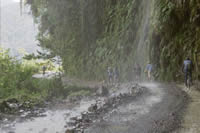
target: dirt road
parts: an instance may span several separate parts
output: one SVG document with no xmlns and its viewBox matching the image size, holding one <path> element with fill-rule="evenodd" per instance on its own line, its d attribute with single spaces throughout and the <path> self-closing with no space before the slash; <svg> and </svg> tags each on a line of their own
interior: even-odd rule
<svg viewBox="0 0 200 133">
<path fill-rule="evenodd" d="M 139 85 L 144 87 L 143 92 L 138 96 L 130 100 L 126 100 L 126 96 L 121 99 L 122 103 L 120 104 L 114 104 L 117 106 L 109 107 L 108 106 L 109 110 L 107 112 L 99 113 L 97 118 L 92 120 L 92 122 L 84 129 L 84 133 L 161 133 L 165 132 L 168 133 L 179 127 L 180 123 L 181 117 L 187 104 L 187 95 L 176 86 L 172 84 L 171 85 L 155 83 L 143 83 Z M 68 128 L 67 124 L 75 117 L 80 118 L 82 113 L 87 111 L 90 106 L 95 103 L 95 99 L 87 99 L 75 105 L 71 106 L 67 105 L 65 102 L 61 104 L 55 106 L 55 108 L 49 109 L 42 113 L 41 117 L 37 117 L 24 120 L 21 116 L 14 120 L 9 122 L 5 120 L 0 126 L 0 132 L 3 133 L 64 133 Z M 122 94 L 126 94 L 130 92 L 130 89 L 133 85 L 129 83 L 121 85 L 120 89 L 113 93 L 109 97 L 99 98 L 103 101 L 111 97 L 117 97 Z"/>
<path fill-rule="evenodd" d="M 140 84 L 144 86 L 149 90 L 140 97 L 133 101 L 127 104 L 123 104 L 113 111 L 114 113 L 105 114 L 104 118 L 100 121 L 93 124 L 90 128 L 85 131 L 87 133 L 164 133 L 162 132 L 168 133 L 179 127 L 181 117 L 185 107 L 187 103 L 187 95 L 174 85 L 170 85 L 150 83 L 151 84 Z"/>
<path fill-rule="evenodd" d="M 181 126 L 181 128 L 174 132 L 177 133 L 200 133 L 200 125 L 199 127 L 200 123 L 200 88 L 199 83 L 195 84 L 198 86 L 194 86 L 188 91 L 189 90 L 185 90 L 188 95 L 190 98 L 189 103 L 185 112 L 183 120 Z M 179 86 L 182 87 L 183 89 L 183 86 Z"/>
</svg>

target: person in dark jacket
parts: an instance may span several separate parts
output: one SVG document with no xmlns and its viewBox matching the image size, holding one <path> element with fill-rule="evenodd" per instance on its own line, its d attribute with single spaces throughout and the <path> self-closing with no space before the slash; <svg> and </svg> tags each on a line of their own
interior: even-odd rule
<svg viewBox="0 0 200 133">
<path fill-rule="evenodd" d="M 184 60 L 182 68 L 183 74 L 184 72 L 185 81 L 185 85 L 188 86 L 187 83 L 188 78 L 190 78 L 191 79 L 191 83 L 192 83 L 192 73 L 194 68 L 193 63 L 190 59 L 191 58 L 187 57 L 186 60 Z"/>
</svg>

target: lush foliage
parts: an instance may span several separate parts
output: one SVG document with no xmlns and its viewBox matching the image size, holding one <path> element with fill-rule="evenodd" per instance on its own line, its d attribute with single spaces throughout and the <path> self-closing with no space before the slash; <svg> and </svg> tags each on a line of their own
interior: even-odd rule
<svg viewBox="0 0 200 133">
<path fill-rule="evenodd" d="M 105 71 L 108 66 L 118 66 L 122 74 L 122 78 L 126 79 L 131 77 L 132 73 L 133 64 L 138 60 L 142 61 L 141 65 L 145 66 L 145 62 L 149 56 L 155 67 L 157 78 L 165 80 L 177 80 L 183 77 L 181 73 L 181 66 L 183 61 L 186 56 L 190 56 L 195 65 L 196 77 L 199 75 L 199 65 L 198 63 L 200 59 L 199 55 L 200 47 L 200 2 L 196 0 L 140 0 L 90 0 L 86 1 L 76 0 L 60 0 L 59 2 L 54 0 L 28 0 L 28 2 L 31 6 L 32 12 L 36 21 L 40 26 L 40 32 L 38 36 L 41 46 L 51 50 L 54 55 L 60 55 L 63 61 L 63 65 L 67 75 L 73 76 L 102 79 L 105 75 Z M 148 17 L 151 12 L 151 28 L 147 27 L 144 27 L 148 21 Z M 152 5 L 152 10 L 146 5 Z"/>
<path fill-rule="evenodd" d="M 180 0 L 176 0 L 172 1 L 168 0 L 165 1 L 161 0 L 155 1 L 154 2 L 155 5 L 152 22 L 152 27 L 154 27 L 154 30 L 152 34 L 151 47 L 152 47 L 151 51 L 153 60 L 157 67 L 160 74 L 160 78 L 166 80 L 178 80 L 183 76 L 181 73 L 181 67 L 184 59 L 188 56 L 192 59 L 195 65 L 195 69 L 194 74 L 195 77 L 199 76 L 200 46 L 200 8 L 200 2 L 196 0 L 185 0 L 187 1 Z"/>
<path fill-rule="evenodd" d="M 29 80 L 31 80 L 33 73 L 35 73 L 38 71 L 38 67 L 36 65 L 29 62 L 24 62 L 18 61 L 14 58 L 10 56 L 9 55 L 9 51 L 7 50 L 0 49 L 0 88 L 0 98 L 10 97 L 8 96 L 14 95 L 21 91 L 25 89 L 28 89 L 26 85 Z"/>
<path fill-rule="evenodd" d="M 62 0 L 58 1 L 52 0 L 29 0 L 27 1 L 31 6 L 32 12 L 36 21 L 40 25 L 38 37 L 41 46 L 51 50 L 54 55 L 59 55 L 62 59 L 65 72 L 70 76 L 101 79 L 106 75 L 106 68 L 109 66 L 118 66 L 123 74 L 122 77 L 127 78 L 131 73 L 133 67 L 135 51 L 137 50 L 138 41 L 138 35 L 141 31 L 140 27 L 142 26 L 143 14 L 145 14 L 145 5 L 149 3 L 144 0 L 91 0 L 87 1 L 77 0 Z"/>
<path fill-rule="evenodd" d="M 86 96 L 90 94 L 94 91 L 94 90 L 95 89 L 72 86 L 65 86 L 65 88 L 62 84 L 62 81 L 60 76 L 56 76 L 50 79 L 42 78 L 35 78 L 34 79 L 33 74 L 38 73 L 43 65 L 47 65 L 49 66 L 49 70 L 57 70 L 49 60 L 43 61 L 38 62 L 37 60 L 28 60 L 22 59 L 18 60 L 13 57 L 9 56 L 9 50 L 0 49 L 0 76 L 1 74 L 0 81 L 0 103 L 5 100 L 8 99 L 16 99 L 22 102 L 32 100 L 35 104 L 39 103 L 44 100 L 50 100 L 53 98 L 65 98 L 69 96 L 71 97 L 76 96 Z"/>
<path fill-rule="evenodd" d="M 40 100 L 45 99 L 52 96 L 58 97 L 58 95 L 62 93 L 62 88 L 61 80 L 55 77 L 56 78 L 50 79 L 40 79 L 32 78 L 33 74 L 37 73 L 41 70 L 41 66 L 45 64 L 46 66 L 48 63 L 49 69 L 50 70 L 54 70 L 54 67 L 50 65 L 49 64 L 51 64 L 50 61 L 43 61 L 37 62 L 37 60 L 28 60 L 22 59 L 18 60 L 13 57 L 12 58 L 9 54 L 9 50 L 0 49 L 0 97 L 0 101 L 5 99 L 14 98 L 18 99 L 27 100 L 34 99 L 39 101 Z"/>
</svg>

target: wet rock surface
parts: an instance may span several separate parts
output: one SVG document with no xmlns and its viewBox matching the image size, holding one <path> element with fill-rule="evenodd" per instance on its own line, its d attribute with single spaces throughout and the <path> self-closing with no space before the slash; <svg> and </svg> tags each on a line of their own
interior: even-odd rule
<svg viewBox="0 0 200 133">
<path fill-rule="evenodd" d="M 18 133 L 64 133 L 66 129 L 65 125 L 67 121 L 71 118 L 79 116 L 82 112 L 87 111 L 87 110 L 90 105 L 96 103 L 91 99 L 85 99 L 75 103 L 72 103 L 68 100 L 63 100 L 61 103 L 60 100 L 56 101 L 44 108 L 39 108 L 34 111 L 36 112 L 30 111 L 29 111 L 19 115 L 13 114 L 14 115 L 9 114 L 4 116 L 5 120 L 4 118 L 0 123 L 0 133 L 7 133 L 11 132 Z"/>
<path fill-rule="evenodd" d="M 105 114 L 111 113 L 115 113 L 115 109 L 119 106 L 125 103 L 127 104 L 135 99 L 147 91 L 147 88 L 139 86 L 140 85 L 128 85 L 127 90 L 124 92 L 117 93 L 113 92 L 112 93 L 108 98 L 101 99 L 97 99 L 95 104 L 93 104 L 89 107 L 87 112 L 83 112 L 81 115 L 81 116 L 69 119 L 71 120 L 71 121 L 67 123 L 66 127 L 68 128 L 66 131 L 66 133 L 84 133 L 86 129 L 92 125 L 94 123 L 101 121 L 105 121 L 106 119 Z M 108 92 L 106 92 L 106 95 L 108 95 Z M 101 93 L 104 95 L 105 95 L 105 93 Z M 104 87 L 103 89 L 105 89 Z"/>
<path fill-rule="evenodd" d="M 40 103 L 36 104 L 32 101 L 26 100 L 28 101 L 21 102 L 16 99 L 12 98 L 14 99 L 11 99 L 4 101 L 0 104 L 0 122 L 6 117 L 14 115 L 22 117 L 37 117 L 41 116 L 39 115 L 40 113 L 45 111 L 44 108 L 46 106 L 45 103 Z"/>
</svg>

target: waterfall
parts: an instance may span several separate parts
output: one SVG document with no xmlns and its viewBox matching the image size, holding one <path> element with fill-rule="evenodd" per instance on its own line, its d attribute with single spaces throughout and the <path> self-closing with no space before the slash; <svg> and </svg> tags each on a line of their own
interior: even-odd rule
<svg viewBox="0 0 200 133">
<path fill-rule="evenodd" d="M 140 64 L 140 67 L 141 65 L 142 69 L 144 69 L 147 63 L 150 59 L 149 54 L 149 35 L 150 23 L 151 11 L 152 7 L 151 6 L 152 0 L 144 0 L 142 5 L 144 10 L 143 11 L 143 16 L 141 22 L 141 24 L 138 36 L 138 41 L 137 48 L 135 56 L 135 61 Z"/>
</svg>

